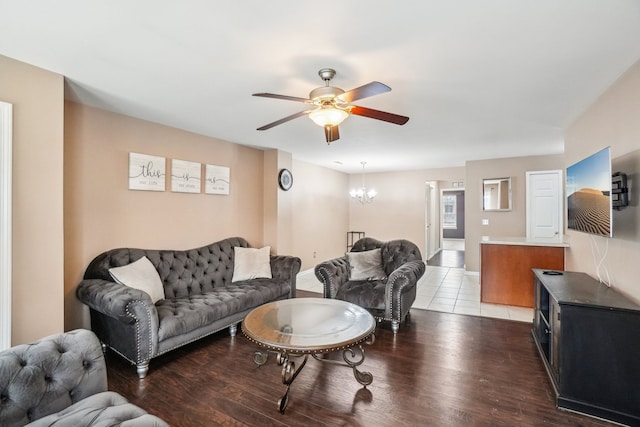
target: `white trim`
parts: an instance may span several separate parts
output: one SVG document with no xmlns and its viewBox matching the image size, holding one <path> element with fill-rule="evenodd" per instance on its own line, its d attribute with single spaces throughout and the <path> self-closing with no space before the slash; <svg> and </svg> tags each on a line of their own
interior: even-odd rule
<svg viewBox="0 0 640 427">
<path fill-rule="evenodd" d="M 0 351 L 9 348 L 11 344 L 11 314 L 12 260 L 11 256 L 12 240 L 12 104 L 0 102 Z"/>
</svg>

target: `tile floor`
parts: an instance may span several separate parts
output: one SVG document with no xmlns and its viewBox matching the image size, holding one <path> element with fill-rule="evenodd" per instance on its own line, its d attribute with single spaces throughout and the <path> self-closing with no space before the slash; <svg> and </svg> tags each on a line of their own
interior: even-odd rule
<svg viewBox="0 0 640 427">
<path fill-rule="evenodd" d="M 418 282 L 417 297 L 412 307 L 414 308 L 469 315 L 498 318 L 531 323 L 533 318 L 533 309 L 520 307 L 481 303 L 480 294 L 479 275 L 466 273 L 463 268 L 426 266 L 425 273 Z M 321 284 L 315 277 L 313 270 L 309 269 L 299 273 L 297 277 L 297 289 L 315 292 L 322 294 L 323 290 Z"/>
</svg>

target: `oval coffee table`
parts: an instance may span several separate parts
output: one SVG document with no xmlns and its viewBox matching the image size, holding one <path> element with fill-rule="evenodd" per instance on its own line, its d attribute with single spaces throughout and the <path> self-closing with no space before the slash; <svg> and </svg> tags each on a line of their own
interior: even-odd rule
<svg viewBox="0 0 640 427">
<path fill-rule="evenodd" d="M 290 386 L 305 365 L 309 355 L 322 362 L 344 365 L 353 369 L 355 379 L 365 387 L 373 382 L 372 373 L 360 371 L 356 368 L 364 362 L 365 354 L 362 343 L 371 344 L 376 340 L 374 334 L 376 323 L 372 315 L 364 309 L 348 302 L 334 299 L 312 298 L 296 298 L 267 303 L 251 311 L 245 318 L 242 324 L 242 332 L 250 340 L 267 351 L 255 351 L 253 359 L 257 366 L 267 363 L 269 352 L 277 353 L 277 363 L 282 366 L 282 381 L 286 386 L 286 391 L 278 402 L 279 411 L 284 414 L 289 398 Z M 323 357 L 324 354 L 340 351 L 344 362 Z M 304 357 L 297 370 L 292 357 Z"/>
</svg>

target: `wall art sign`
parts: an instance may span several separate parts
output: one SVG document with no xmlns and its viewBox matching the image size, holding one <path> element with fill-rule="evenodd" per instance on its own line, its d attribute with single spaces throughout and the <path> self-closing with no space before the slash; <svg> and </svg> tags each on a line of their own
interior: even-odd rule
<svg viewBox="0 0 640 427">
<path fill-rule="evenodd" d="M 205 194 L 212 194 L 229 195 L 230 183 L 230 168 L 222 166 L 211 165 L 207 164 L 205 168 Z"/>
<path fill-rule="evenodd" d="M 128 189 L 133 190 L 158 191 L 165 191 L 166 175 L 166 159 L 162 157 L 130 152 L 129 155 L 129 180 Z"/>
<path fill-rule="evenodd" d="M 171 168 L 171 191 L 176 192 L 197 193 L 201 192 L 201 163 L 172 159 Z"/>
</svg>

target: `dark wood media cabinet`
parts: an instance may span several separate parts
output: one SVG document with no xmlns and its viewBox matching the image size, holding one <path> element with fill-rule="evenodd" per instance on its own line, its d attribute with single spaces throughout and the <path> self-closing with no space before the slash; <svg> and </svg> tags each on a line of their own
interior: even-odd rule
<svg viewBox="0 0 640 427">
<path fill-rule="evenodd" d="M 556 396 L 557 407 L 628 425 L 640 426 L 640 306 L 584 273 L 564 272 L 560 275 L 543 274 L 549 270 L 534 269 L 534 314 L 532 334 L 552 383 Z"/>
</svg>

